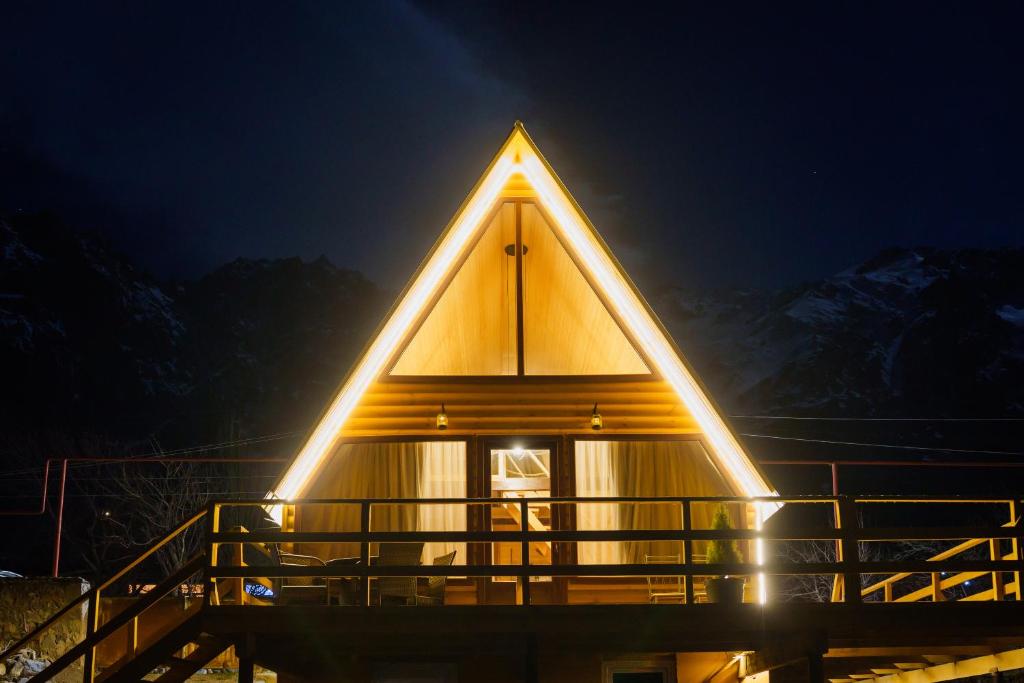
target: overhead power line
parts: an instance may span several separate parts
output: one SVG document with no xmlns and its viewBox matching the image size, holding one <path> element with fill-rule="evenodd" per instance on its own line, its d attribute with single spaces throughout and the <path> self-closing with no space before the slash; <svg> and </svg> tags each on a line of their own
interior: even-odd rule
<svg viewBox="0 0 1024 683">
<path fill-rule="evenodd" d="M 972 454 L 979 454 L 1013 456 L 1024 456 L 1023 452 L 979 449 L 964 449 L 923 446 L 904 445 L 819 439 L 772 435 L 745 433 L 740 433 L 740 436 L 755 438 L 823 444 L 832 445 L 906 450 Z"/>
<path fill-rule="evenodd" d="M 860 422 L 996 422 L 1024 422 L 1024 417 L 973 417 L 969 418 L 943 417 L 835 417 L 768 415 L 730 415 L 730 419 L 775 420 L 800 421 Z"/>
</svg>

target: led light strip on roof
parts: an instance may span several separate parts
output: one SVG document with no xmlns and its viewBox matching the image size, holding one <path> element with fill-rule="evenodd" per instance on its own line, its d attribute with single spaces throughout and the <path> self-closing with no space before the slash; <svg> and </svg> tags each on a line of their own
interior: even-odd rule
<svg viewBox="0 0 1024 683">
<path fill-rule="evenodd" d="M 731 478 L 746 495 L 770 495 L 772 491 L 758 473 L 662 332 L 592 231 L 588 229 L 543 161 L 535 155 L 524 156 L 520 167 L 564 238 L 595 280 L 603 289 L 610 302 L 665 381 L 669 383 L 691 413 Z"/>
<path fill-rule="evenodd" d="M 276 488 L 275 497 L 288 500 L 299 494 L 321 461 L 333 448 L 341 434 L 342 427 L 363 394 L 381 372 L 424 306 L 432 296 L 483 221 L 488 209 L 493 203 L 513 172 L 513 162 L 506 154 L 497 159 L 484 179 L 444 236 L 357 366 Z"/>
<path fill-rule="evenodd" d="M 553 219 L 556 229 L 589 273 L 665 381 L 669 383 L 699 425 L 720 465 L 738 489 L 748 496 L 773 495 L 773 491 L 756 470 L 639 297 L 522 128 L 518 123 L 496 158 L 458 214 L 358 364 L 271 496 L 286 500 L 298 497 L 323 458 L 331 452 L 341 435 L 344 424 L 368 386 L 380 375 L 418 317 L 475 236 L 511 176 L 521 172 Z"/>
</svg>

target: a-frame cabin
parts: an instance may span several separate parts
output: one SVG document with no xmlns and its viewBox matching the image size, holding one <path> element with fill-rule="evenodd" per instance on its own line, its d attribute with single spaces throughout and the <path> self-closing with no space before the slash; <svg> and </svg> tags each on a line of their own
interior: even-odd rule
<svg viewBox="0 0 1024 683">
<path fill-rule="evenodd" d="M 738 442 L 660 322 L 518 121 L 487 169 L 413 277 L 271 495 L 284 500 L 378 498 L 536 498 L 526 521 L 537 530 L 618 528 L 621 515 L 635 528 L 681 520 L 679 509 L 653 506 L 624 511 L 613 505 L 576 506 L 571 511 L 544 503 L 543 498 L 571 496 L 767 496 L 773 490 Z M 521 524 L 514 502 L 506 506 L 475 510 L 462 505 L 408 507 L 377 516 L 377 531 L 508 529 Z M 356 510 L 302 505 L 276 508 L 285 529 L 302 532 L 337 528 L 358 522 Z M 583 562 L 676 556 L 671 544 L 605 544 L 576 545 L 569 556 Z M 484 562 L 486 552 L 461 544 L 455 561 Z M 314 549 L 309 544 L 296 549 L 313 554 L 355 555 L 355 546 Z M 549 543 L 533 547 L 533 562 L 559 561 Z M 494 545 L 489 558 L 518 557 L 515 543 Z M 695 506 L 693 524 L 707 528 L 711 512 L 707 506 Z M 756 509 L 750 508 L 735 523 L 755 527 Z"/>
<path fill-rule="evenodd" d="M 990 670 L 1024 667 L 1024 621 L 1020 615 L 1024 545 L 1021 499 L 920 499 L 831 496 L 779 497 L 740 444 L 671 338 L 518 122 L 375 334 L 298 452 L 265 499 L 214 501 L 111 578 L 81 596 L 7 649 L 33 642 L 77 612 L 86 615 L 85 637 L 29 681 L 43 683 L 81 664 L 83 683 L 181 682 L 233 646 L 242 682 L 253 683 L 255 665 L 275 671 L 281 683 L 343 681 L 357 683 L 643 683 L 882 679 L 890 683 L 949 680 Z M 113 608 L 109 596 L 164 545 L 202 537 L 201 550 L 173 574 Z M 894 561 L 867 559 L 862 549 L 907 538 L 945 544 L 937 554 Z M 946 526 L 931 511 L 948 514 L 948 505 L 972 512 L 988 526 Z M 152 616 L 180 592 L 203 599 L 189 602 L 170 620 Z"/>
</svg>

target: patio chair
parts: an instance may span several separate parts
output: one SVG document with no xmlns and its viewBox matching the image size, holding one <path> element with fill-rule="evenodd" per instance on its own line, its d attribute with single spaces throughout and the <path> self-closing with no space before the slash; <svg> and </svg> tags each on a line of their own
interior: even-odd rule
<svg viewBox="0 0 1024 683">
<path fill-rule="evenodd" d="M 681 604 L 685 602 L 685 594 L 682 576 L 647 576 L 649 601 L 654 604 Z M 661 565 L 681 564 L 680 554 L 670 555 L 656 555 L 644 554 L 644 564 Z"/>
<path fill-rule="evenodd" d="M 362 604 L 365 596 L 360 597 L 360 579 L 352 577 L 331 577 L 327 579 L 328 599 L 331 604 L 337 604 L 343 606 L 352 606 Z M 329 568 L 343 567 L 357 567 L 361 565 L 360 557 L 346 557 L 328 560 L 326 563 Z"/>
<path fill-rule="evenodd" d="M 328 587 L 323 577 L 284 577 L 277 586 L 277 596 L 279 604 L 328 604 Z M 276 551 L 279 566 L 326 567 L 326 564 L 320 557 Z"/>
<path fill-rule="evenodd" d="M 415 603 L 418 605 L 444 605 L 446 583 L 448 577 L 446 576 L 432 576 L 428 578 L 424 585 L 420 586 L 416 596 Z M 451 552 L 434 558 L 433 563 L 434 566 L 449 566 L 453 565 L 456 554 L 456 550 Z"/>
<path fill-rule="evenodd" d="M 416 576 L 388 576 L 377 578 L 377 588 L 380 605 L 412 605 L 416 603 L 417 589 Z M 376 562 L 377 566 L 416 566 L 420 564 L 424 543 L 382 543 L 379 547 L 379 552 Z"/>
</svg>

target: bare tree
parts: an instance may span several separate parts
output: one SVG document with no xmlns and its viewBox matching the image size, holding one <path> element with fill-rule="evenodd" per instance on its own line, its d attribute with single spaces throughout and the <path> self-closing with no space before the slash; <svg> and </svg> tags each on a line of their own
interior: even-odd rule
<svg viewBox="0 0 1024 683">
<path fill-rule="evenodd" d="M 90 563 L 108 564 L 111 552 L 126 557 L 135 556 L 161 539 L 210 502 L 211 496 L 206 478 L 200 476 L 197 465 L 189 463 L 159 463 L 140 466 L 127 463 L 117 467 L 106 477 L 98 478 L 96 495 L 90 497 L 93 510 L 91 530 L 94 552 Z M 162 576 L 170 575 L 200 551 L 204 525 L 195 525 L 175 537 L 155 553 L 155 563 Z M 94 566 L 98 573 L 103 573 L 100 567 Z"/>
<path fill-rule="evenodd" d="M 908 541 L 861 543 L 859 548 L 860 560 L 868 562 L 885 561 L 926 560 L 954 546 L 957 542 L 929 541 Z M 832 574 L 816 575 L 793 575 L 775 578 L 771 594 L 780 601 L 831 602 L 835 578 Z M 775 559 L 794 564 L 830 563 L 837 561 L 836 541 L 826 540 L 813 541 L 784 541 L 771 544 Z M 930 578 L 925 574 L 913 574 L 900 581 L 901 591 L 908 592 L 922 588 L 930 583 Z M 866 588 L 891 576 L 887 574 L 862 574 L 860 589 Z M 965 584 L 952 588 L 956 598 L 962 597 L 968 593 Z M 967 551 L 956 559 L 979 559 L 976 552 Z M 880 600 L 882 592 L 878 592 L 867 600 Z"/>
</svg>

